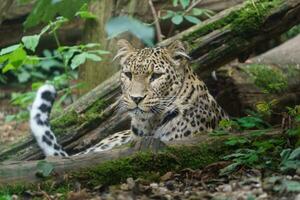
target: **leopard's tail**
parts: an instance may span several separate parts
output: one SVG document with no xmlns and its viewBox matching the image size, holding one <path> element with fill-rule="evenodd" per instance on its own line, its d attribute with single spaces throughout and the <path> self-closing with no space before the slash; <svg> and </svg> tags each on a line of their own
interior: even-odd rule
<svg viewBox="0 0 300 200">
<path fill-rule="evenodd" d="M 46 156 L 59 156 L 64 157 L 68 156 L 68 155 L 57 142 L 57 139 L 52 131 L 49 123 L 50 113 L 56 96 L 56 92 L 55 88 L 51 85 L 45 84 L 38 89 L 35 99 L 31 107 L 30 112 L 30 125 L 31 131 L 35 138 L 39 146 L 42 150 Z"/>
</svg>

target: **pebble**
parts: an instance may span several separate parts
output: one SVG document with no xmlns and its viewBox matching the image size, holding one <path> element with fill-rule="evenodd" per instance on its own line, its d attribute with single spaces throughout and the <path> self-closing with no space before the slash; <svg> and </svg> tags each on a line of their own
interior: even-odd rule
<svg viewBox="0 0 300 200">
<path fill-rule="evenodd" d="M 171 180 L 170 180 L 166 182 L 165 185 L 168 190 L 174 190 L 175 188 L 175 181 Z"/>
<path fill-rule="evenodd" d="M 151 188 L 156 189 L 158 188 L 158 184 L 156 183 L 151 183 L 150 186 Z"/>
</svg>

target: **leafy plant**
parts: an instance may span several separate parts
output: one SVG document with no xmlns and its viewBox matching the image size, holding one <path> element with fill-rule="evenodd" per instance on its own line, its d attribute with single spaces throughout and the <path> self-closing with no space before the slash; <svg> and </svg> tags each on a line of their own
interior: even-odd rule
<svg viewBox="0 0 300 200">
<path fill-rule="evenodd" d="M 281 153 L 280 155 L 282 159 L 280 166 L 280 170 L 287 173 L 293 173 L 300 169 L 300 147 L 297 148 L 293 150 L 291 149 L 284 149 Z"/>
<path fill-rule="evenodd" d="M 223 175 L 231 173 L 241 166 L 251 167 L 264 168 L 266 167 L 271 168 L 275 167 L 271 164 L 278 161 L 274 155 L 281 151 L 281 147 L 284 143 L 284 141 L 279 139 L 274 139 L 263 141 L 257 141 L 253 140 L 253 141 L 246 137 L 237 136 L 235 137 L 231 137 L 224 143 L 230 146 L 239 147 L 233 154 L 228 155 L 223 158 L 226 160 L 232 160 L 232 164 L 229 165 L 221 170 L 219 174 Z M 257 133 L 249 136 L 252 137 L 257 137 L 257 134 L 262 135 L 265 133 L 263 132 L 255 132 Z M 247 148 L 242 148 L 247 144 Z"/>
<path fill-rule="evenodd" d="M 76 12 L 78 17 L 79 14 L 79 16 L 89 18 L 93 18 L 88 12 L 88 11 L 84 9 L 85 7 L 84 6 L 90 1 L 88 0 L 38 0 L 35 4 L 33 9 L 29 16 L 27 17 L 25 23 L 24 21 L 24 26 L 27 28 L 35 26 L 41 23 L 46 23 L 46 24 L 53 20 L 55 20 L 56 16 L 62 16 L 65 18 L 71 19 L 75 16 Z"/>
<path fill-rule="evenodd" d="M 0 200 L 12 200 L 12 197 L 9 195 L 0 195 Z"/>
<path fill-rule="evenodd" d="M 183 0 L 173 0 L 173 6 L 177 8 L 179 4 L 181 6 L 181 10 L 179 11 L 166 10 L 166 15 L 165 15 L 160 18 L 164 19 L 162 20 L 171 19 L 172 23 L 176 25 L 178 25 L 182 23 L 185 20 L 189 22 L 194 24 L 198 24 L 202 22 L 201 21 L 198 17 L 204 16 L 209 17 L 210 17 L 215 14 L 211 10 L 205 9 L 195 8 L 196 4 L 197 6 L 197 1 Z"/>
<path fill-rule="evenodd" d="M 27 82 L 30 78 L 34 81 L 33 77 L 37 78 L 37 82 L 32 82 L 32 89 L 35 90 L 44 83 L 40 80 L 50 77 L 42 75 L 40 69 L 46 70 L 50 70 L 53 65 L 60 66 L 61 72 L 53 76 L 52 80 L 48 80 L 47 82 L 53 84 L 57 89 L 62 89 L 60 93 L 64 93 L 56 103 L 55 108 L 59 108 L 61 104 L 66 98 L 72 94 L 72 90 L 82 86 L 82 84 L 72 84 L 72 80 L 77 78 L 76 70 L 78 66 L 86 62 L 86 60 L 90 60 L 98 62 L 102 60 L 101 55 L 109 53 L 109 52 L 99 49 L 100 45 L 95 43 L 90 43 L 85 45 L 67 46 L 61 46 L 55 31 L 68 21 L 66 18 L 58 17 L 56 21 L 50 22 L 47 26 L 43 28 L 39 34 L 23 37 L 20 43 L 6 48 L 0 51 L 0 69 L 2 69 L 2 73 L 12 72 L 18 77 L 20 81 Z M 28 92 L 21 94 L 13 94 L 12 99 L 13 104 L 21 107 L 22 111 L 16 115 L 10 115 L 6 117 L 7 122 L 14 119 L 21 120 L 28 119 L 28 113 L 26 109 L 34 97 L 35 92 Z M 45 57 L 40 57 L 36 55 L 31 55 L 34 53 L 37 46 L 42 35 L 47 33 L 53 35 L 57 43 L 58 48 L 53 52 L 55 53 L 49 55 L 49 51 Z M 29 70 L 33 68 L 33 71 Z"/>
<path fill-rule="evenodd" d="M 278 176 L 274 176 L 274 177 L 267 178 L 265 182 L 266 182 L 266 187 L 273 188 L 271 189 L 275 192 L 283 193 L 284 192 L 300 192 L 300 185 L 299 181 L 289 180 L 287 178 Z"/>
<path fill-rule="evenodd" d="M 282 71 L 278 69 L 272 68 L 269 66 L 257 64 L 251 64 L 253 65 L 248 65 L 246 68 L 246 72 L 250 74 L 252 77 L 254 81 L 255 85 L 256 85 L 260 88 L 267 93 L 276 93 L 281 92 L 288 88 L 288 84 L 287 77 L 284 75 Z"/>
<path fill-rule="evenodd" d="M 261 114 L 264 116 L 270 116 L 272 113 L 273 108 L 278 104 L 278 100 L 274 99 L 270 101 L 261 101 L 256 104 L 256 110 Z"/>
</svg>

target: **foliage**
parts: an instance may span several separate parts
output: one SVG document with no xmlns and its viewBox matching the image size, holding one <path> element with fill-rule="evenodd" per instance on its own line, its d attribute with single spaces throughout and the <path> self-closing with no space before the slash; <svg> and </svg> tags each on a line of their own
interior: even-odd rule
<svg viewBox="0 0 300 200">
<path fill-rule="evenodd" d="M 246 68 L 246 72 L 250 74 L 254 81 L 255 85 L 262 89 L 266 92 L 271 93 L 276 93 L 284 91 L 288 86 L 288 82 L 287 78 L 283 73 L 282 71 L 278 69 L 272 68 L 269 66 L 257 64 L 251 64 L 253 65 L 248 65 Z"/>
<path fill-rule="evenodd" d="M 284 192 L 300 192 L 300 185 L 299 181 L 297 181 L 289 180 L 289 179 L 278 176 L 273 176 L 275 177 L 270 177 L 265 181 L 266 183 L 266 187 L 270 187 L 275 192 L 283 193 Z"/>
<path fill-rule="evenodd" d="M 239 147 L 233 154 L 228 155 L 223 158 L 226 160 L 231 160 L 232 164 L 229 165 L 220 171 L 222 175 L 230 173 L 242 166 L 250 167 L 263 168 L 274 168 L 273 163 L 277 163 L 280 161 L 276 160 L 276 156 L 282 149 L 284 141 L 280 139 L 275 139 L 263 141 L 259 141 L 251 140 L 247 138 L 235 137 L 231 137 L 224 143 L 230 146 Z M 263 131 L 259 131 L 249 137 L 259 137 L 264 135 L 266 133 Z M 247 148 L 242 147 L 247 143 Z"/>
<path fill-rule="evenodd" d="M 264 122 L 263 116 L 259 113 L 251 111 L 248 110 L 248 116 L 246 116 L 238 118 L 233 118 L 226 120 L 221 120 L 219 124 L 219 129 L 228 130 L 235 130 L 239 131 L 257 129 L 265 129 L 271 127 L 270 124 L 265 121 Z"/>
<path fill-rule="evenodd" d="M 264 116 L 270 116 L 272 113 L 273 108 L 278 104 L 278 100 L 274 99 L 270 101 L 261 101 L 256 104 L 256 109 L 258 112 L 260 114 Z"/>
<path fill-rule="evenodd" d="M 0 82 L 4 84 L 14 82 L 17 80 L 20 83 L 26 83 L 39 81 L 47 79 L 50 79 L 63 73 L 64 71 L 64 66 L 60 59 L 57 51 L 44 50 L 40 61 L 34 64 L 25 64 L 21 67 L 19 67 L 15 70 L 11 70 L 4 74 L 0 74 L 0 76 L 3 79 L 0 78 Z"/>
<path fill-rule="evenodd" d="M 147 45 L 149 46 L 153 46 L 154 37 L 155 33 L 154 29 L 152 26 L 146 25 L 140 21 L 134 18 L 126 16 L 118 16 L 120 17 L 115 17 L 111 19 L 106 23 L 106 27 L 105 28 L 109 38 L 111 38 L 115 37 L 120 34 L 127 31 L 134 35 L 141 40 Z"/>
<path fill-rule="evenodd" d="M 23 37 L 20 43 L 3 49 L 0 52 L 0 69 L 2 69 L 2 73 L 11 72 L 18 77 L 20 81 L 25 82 L 29 80 L 35 81 L 34 78 L 38 77 L 37 82 L 32 82 L 32 89 L 35 90 L 44 82 L 39 82 L 45 78 L 51 78 L 48 76 L 43 76 L 40 70 L 41 68 L 49 70 L 55 65 L 61 69 L 61 73 L 56 73 L 51 80 L 47 82 L 53 84 L 56 88 L 60 89 L 63 94 L 57 102 L 55 108 L 58 108 L 66 98 L 70 97 L 73 89 L 83 86 L 80 84 L 72 85 L 72 80 L 77 78 L 76 68 L 87 60 L 98 62 L 102 60 L 101 55 L 110 53 L 99 49 L 100 45 L 96 43 L 90 43 L 85 45 L 67 46 L 61 46 L 56 34 L 56 31 L 65 23 L 69 21 L 65 18 L 59 16 L 56 21 L 50 22 L 47 26 L 43 28 L 39 34 Z M 33 91 L 21 94 L 12 94 L 12 103 L 24 109 L 16 115 L 9 115 L 5 118 L 8 121 L 16 119 L 19 120 L 23 120 L 28 118 L 28 112 L 25 110 L 33 99 L 35 94 Z M 32 55 L 35 51 L 38 45 L 40 38 L 47 33 L 53 35 L 57 43 L 58 48 L 54 52 L 54 54 L 48 54 L 44 57 L 40 57 L 36 55 Z M 32 71 L 27 69 L 35 69 Z"/>
<path fill-rule="evenodd" d="M 178 7 L 178 5 L 180 5 L 182 10 L 178 11 L 167 10 L 165 15 L 160 18 L 164 19 L 162 20 L 171 19 L 172 23 L 176 25 L 178 25 L 182 23 L 185 20 L 189 22 L 194 24 L 198 24 L 202 22 L 201 21 L 198 17 L 204 16 L 209 17 L 211 17 L 215 13 L 210 10 L 206 9 L 194 8 L 196 5 L 196 1 L 194 0 L 193 1 L 187 0 L 173 0 L 173 5 L 174 7 Z"/>
<path fill-rule="evenodd" d="M 90 0 L 39 0 L 38 2 L 37 0 L 32 11 L 24 23 L 24 26 L 27 28 L 35 26 L 41 23 L 48 23 L 56 18 L 57 15 L 70 19 L 74 17 L 76 13 L 81 16 L 89 18 L 94 15 L 88 13 L 88 11 L 84 9 L 89 1 Z"/>
<path fill-rule="evenodd" d="M 293 150 L 291 149 L 286 149 L 282 151 L 280 155 L 282 159 L 280 166 L 281 166 L 281 171 L 288 173 L 294 173 L 295 171 L 300 169 L 300 147 L 297 148 Z"/>
<path fill-rule="evenodd" d="M 296 36 L 299 35 L 300 31 L 300 25 L 295 25 L 295 26 L 290 29 L 290 30 L 283 34 L 283 38 L 286 40 L 287 40 Z"/>
<path fill-rule="evenodd" d="M 255 116 L 249 116 L 223 122 L 220 123 L 222 129 L 235 129 L 240 131 L 254 128 L 258 128 L 258 130 L 251 132 L 249 136 L 242 137 L 238 136 L 232 136 L 224 142 L 227 146 L 237 148 L 235 153 L 228 155 L 223 158 L 226 160 L 231 160 L 233 163 L 221 170 L 221 174 L 227 174 L 232 172 L 242 166 L 261 168 L 279 169 L 284 172 L 289 173 L 295 173 L 300 167 L 300 147 L 293 149 L 289 148 L 284 150 L 285 144 L 289 143 L 281 138 L 258 141 L 252 138 L 263 137 L 266 132 L 261 128 L 267 128 L 271 126 L 261 118 L 260 118 L 258 114 Z M 293 120 L 293 126 L 287 132 L 287 139 L 300 136 L 300 106 L 296 106 L 293 108 L 288 108 L 288 112 Z M 280 154 L 281 160 L 278 159 Z M 256 114 L 253 111 L 252 114 Z M 272 112 L 271 110 L 267 112 Z"/>
</svg>

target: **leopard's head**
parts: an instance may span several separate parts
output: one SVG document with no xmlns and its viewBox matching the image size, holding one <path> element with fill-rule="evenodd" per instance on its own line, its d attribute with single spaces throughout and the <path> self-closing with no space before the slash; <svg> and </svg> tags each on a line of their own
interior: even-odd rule
<svg viewBox="0 0 300 200">
<path fill-rule="evenodd" d="M 131 115 L 141 115 L 151 117 L 156 114 L 163 112 L 168 105 L 175 100 L 178 93 L 183 83 L 184 75 L 184 71 L 183 62 L 186 62 L 187 55 L 184 47 L 182 43 L 178 41 L 176 41 L 165 47 L 161 47 L 137 49 L 133 47 L 125 40 L 121 40 L 118 42 L 119 50 L 115 58 L 120 58 L 121 70 L 121 78 L 120 76 L 122 91 L 122 104 Z"/>
</svg>

